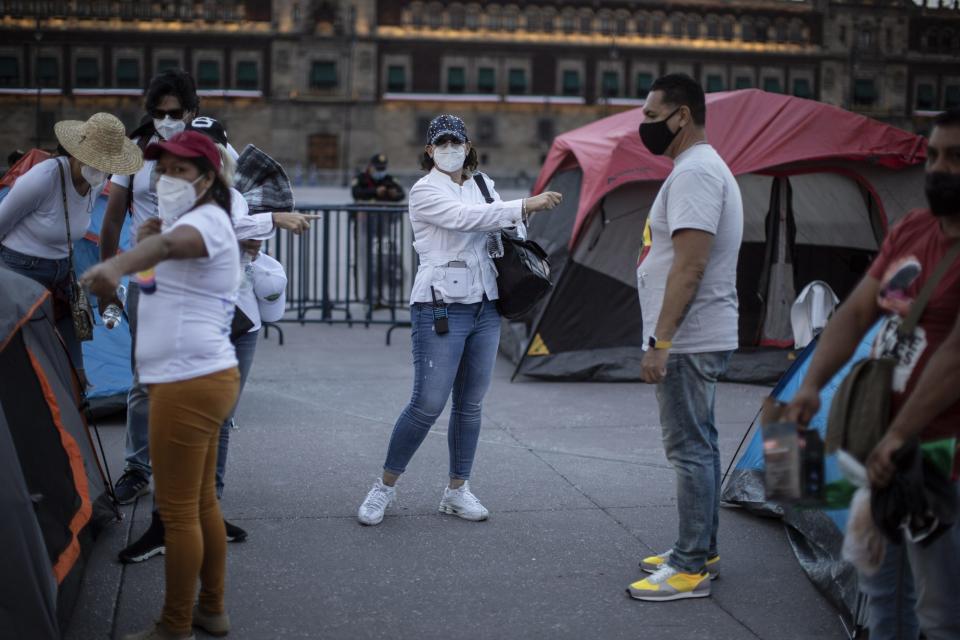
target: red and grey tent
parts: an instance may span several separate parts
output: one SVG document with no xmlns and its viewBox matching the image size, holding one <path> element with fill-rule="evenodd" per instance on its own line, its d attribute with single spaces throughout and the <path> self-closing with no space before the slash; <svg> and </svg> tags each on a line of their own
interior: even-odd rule
<svg viewBox="0 0 960 640">
<path fill-rule="evenodd" d="M 48 290 L 34 281 L 0 266 L 0 424 L 0 566 L 4 566 L 0 589 L 0 636 L 36 640 L 60 638 L 79 592 L 86 558 L 90 551 L 95 530 L 111 517 L 104 495 L 106 486 L 84 419 L 78 409 L 80 401 L 79 388 L 65 348 L 52 323 L 52 304 Z"/>
<path fill-rule="evenodd" d="M 783 347 L 793 343 L 789 313 L 796 294 L 812 280 L 823 280 L 843 299 L 861 277 L 890 224 L 912 208 L 923 205 L 923 167 L 927 147 L 924 138 L 823 103 L 755 90 L 714 93 L 707 96 L 707 137 L 738 179 L 744 202 L 744 235 L 738 272 L 741 350 L 728 372 L 732 380 L 776 381 L 789 364 Z M 631 380 L 639 377 L 643 331 L 634 271 L 644 244 L 644 226 L 653 199 L 672 166 L 670 160 L 650 154 L 640 140 L 637 129 L 644 116 L 640 108 L 606 118 L 556 137 L 535 185 L 535 194 L 548 188 L 564 193 L 564 202 L 557 210 L 533 217 L 529 234 L 550 253 L 555 285 L 551 295 L 522 323 L 514 323 L 505 334 L 505 348 L 517 363 L 516 374 L 558 379 Z"/>
</svg>

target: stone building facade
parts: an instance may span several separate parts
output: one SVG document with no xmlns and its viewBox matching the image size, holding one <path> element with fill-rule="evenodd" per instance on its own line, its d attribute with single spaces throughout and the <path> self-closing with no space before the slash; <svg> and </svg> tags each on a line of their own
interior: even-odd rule
<svg viewBox="0 0 960 640">
<path fill-rule="evenodd" d="M 150 3 L 137 0 L 0 0 L 0 102 L 5 126 L 0 129 L 0 151 L 53 144 L 52 125 L 62 118 L 83 118 L 100 109 L 116 113 L 132 128 L 142 116 L 142 88 L 155 72 L 173 65 L 192 71 L 201 90 L 202 112 L 223 119 L 235 144 L 256 143 L 290 167 L 296 179 L 341 181 L 375 152 L 386 152 L 396 173 L 415 176 L 429 117 L 443 111 L 464 116 L 485 168 L 495 176 L 529 178 L 535 175 L 554 135 L 604 116 L 641 105 L 652 80 L 665 72 L 682 71 L 697 77 L 708 91 L 753 88 L 786 93 L 839 105 L 911 130 L 924 130 L 932 113 L 960 104 L 960 6 L 953 0 L 809 0 L 478 1 L 174 0 Z"/>
</svg>

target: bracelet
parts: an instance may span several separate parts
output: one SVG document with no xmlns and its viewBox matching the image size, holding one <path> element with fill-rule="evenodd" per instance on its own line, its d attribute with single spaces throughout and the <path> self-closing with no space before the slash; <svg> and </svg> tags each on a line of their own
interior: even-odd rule
<svg viewBox="0 0 960 640">
<path fill-rule="evenodd" d="M 526 198 L 521 199 L 521 214 L 523 223 L 526 224 L 528 216 L 526 205 Z"/>
</svg>

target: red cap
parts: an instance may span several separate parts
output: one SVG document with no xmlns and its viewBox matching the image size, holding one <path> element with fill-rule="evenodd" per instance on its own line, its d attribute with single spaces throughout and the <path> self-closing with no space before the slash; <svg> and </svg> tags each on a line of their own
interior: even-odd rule
<svg viewBox="0 0 960 640">
<path fill-rule="evenodd" d="M 187 158 L 205 157 L 219 173 L 221 167 L 221 158 L 218 150 L 209 137 L 196 131 L 190 130 L 176 134 L 169 140 L 151 144 L 144 150 L 144 158 L 148 160 L 157 160 L 164 151 L 180 157 Z"/>
</svg>

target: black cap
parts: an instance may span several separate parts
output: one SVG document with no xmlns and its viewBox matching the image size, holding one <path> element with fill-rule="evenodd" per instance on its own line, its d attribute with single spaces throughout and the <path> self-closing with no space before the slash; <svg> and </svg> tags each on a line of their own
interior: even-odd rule
<svg viewBox="0 0 960 640">
<path fill-rule="evenodd" d="M 204 134 L 210 138 L 215 142 L 225 146 L 227 145 L 227 134 L 222 124 L 215 119 L 208 116 L 197 116 L 187 125 L 186 130 L 194 130 Z"/>
<path fill-rule="evenodd" d="M 370 159 L 369 164 L 373 166 L 376 170 L 385 170 L 387 166 L 388 160 L 386 156 L 382 153 L 374 154 Z"/>
</svg>

